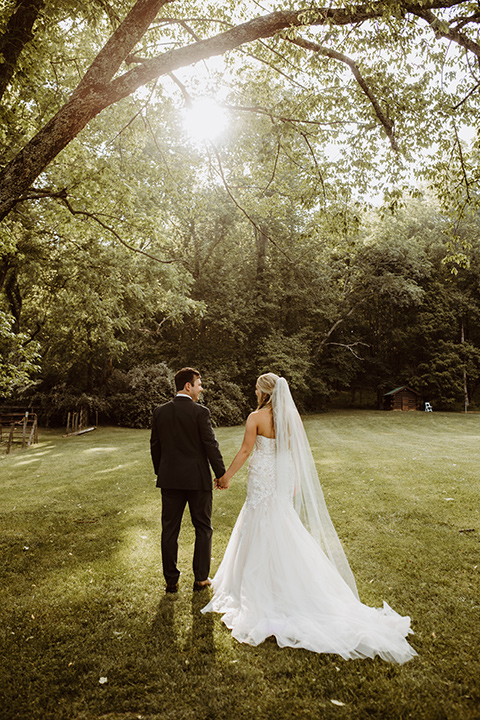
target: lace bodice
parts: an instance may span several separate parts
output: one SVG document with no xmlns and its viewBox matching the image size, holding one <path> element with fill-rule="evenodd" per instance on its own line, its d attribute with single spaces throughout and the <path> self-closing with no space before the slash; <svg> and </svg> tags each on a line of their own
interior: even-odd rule
<svg viewBox="0 0 480 720">
<path fill-rule="evenodd" d="M 247 497 L 246 501 L 247 505 L 255 507 L 260 503 L 266 501 L 275 495 L 276 491 L 276 469 L 275 446 L 275 439 L 264 437 L 266 436 L 257 435 L 254 451 L 250 459 L 248 477 Z"/>
</svg>

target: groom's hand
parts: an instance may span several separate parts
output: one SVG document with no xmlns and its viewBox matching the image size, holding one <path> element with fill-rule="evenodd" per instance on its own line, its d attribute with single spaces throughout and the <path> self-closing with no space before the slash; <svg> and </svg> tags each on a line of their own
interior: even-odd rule
<svg viewBox="0 0 480 720">
<path fill-rule="evenodd" d="M 229 486 L 229 481 L 224 479 L 225 475 L 220 478 L 216 478 L 215 481 L 215 488 L 218 489 L 227 489 Z"/>
</svg>

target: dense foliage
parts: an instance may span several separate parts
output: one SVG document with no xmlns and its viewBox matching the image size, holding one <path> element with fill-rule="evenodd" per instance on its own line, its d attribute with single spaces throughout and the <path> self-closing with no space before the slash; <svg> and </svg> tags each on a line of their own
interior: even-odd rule
<svg viewBox="0 0 480 720">
<path fill-rule="evenodd" d="M 24 333 L 36 328 L 42 351 L 41 370 L 34 376 L 36 383 L 25 396 L 52 422 L 60 422 L 67 411 L 80 403 L 118 423 L 141 427 L 148 424 L 152 406 L 171 396 L 173 371 L 185 363 L 201 368 L 206 387 L 205 399 L 218 423 L 239 423 L 252 403 L 255 375 L 270 368 L 288 377 L 304 409 L 322 409 L 329 400 L 376 406 L 385 392 L 401 384 L 411 385 L 437 408 L 461 408 L 466 387 L 470 401 L 478 398 L 480 371 L 480 237 L 470 235 L 469 266 L 452 269 L 446 258 L 449 251 L 448 219 L 438 210 L 416 200 L 395 216 L 381 217 L 379 210 L 344 218 L 344 235 L 336 234 L 316 212 L 306 221 L 291 210 L 289 233 L 274 219 L 275 246 L 251 231 L 248 223 L 239 214 L 224 218 L 212 193 L 204 221 L 193 202 L 181 209 L 188 216 L 170 240 L 172 256 L 181 251 L 182 261 L 176 272 L 185 278 L 162 306 L 159 277 L 165 270 L 146 258 L 133 257 L 122 249 L 93 246 L 100 257 L 97 274 L 92 262 L 92 250 L 76 255 L 75 272 L 68 272 L 70 262 L 58 255 L 54 283 L 49 275 L 33 272 L 38 255 L 24 257 L 19 279 L 24 291 L 20 325 Z M 215 238 L 215 226 L 224 223 L 220 240 Z"/>
<path fill-rule="evenodd" d="M 460 408 L 478 401 L 480 369 L 479 311 L 478 148 L 462 141 L 462 132 L 476 124 L 478 97 L 476 28 L 479 19 L 476 6 L 466 2 L 406 3 L 342 4 L 327 17 L 308 3 L 267 3 L 263 21 L 237 3 L 155 2 L 117 3 L 115 12 L 105 2 L 10 1 L 2 19 L 0 46 L 0 162 L 9 205 L 0 228 L 0 389 L 4 402 L 34 405 L 48 423 L 62 423 L 67 412 L 82 405 L 115 423 L 146 426 L 153 405 L 170 395 L 172 372 L 184 363 L 199 366 L 205 378 L 205 399 L 218 423 L 240 423 L 254 402 L 254 377 L 267 368 L 286 374 L 303 409 L 319 410 L 332 401 L 379 405 L 384 392 L 402 384 L 411 385 L 437 408 Z M 184 113 L 201 96 L 217 97 L 227 115 L 228 129 L 214 143 L 193 141 L 184 128 Z M 200 58 L 209 58 L 215 33 L 232 37 L 241 22 L 247 22 L 243 41 L 239 34 L 220 62 L 184 69 Z M 83 129 L 65 126 L 66 117 L 85 112 Z M 141 6 L 153 16 L 142 30 L 136 14 Z M 168 72 L 155 61 L 179 58 Z M 40 149 L 43 154 L 37 175 L 31 170 Z M 130 9 L 130 29 L 120 22 Z M 27 183 L 21 165 L 33 173 Z M 62 127 L 50 123 L 63 116 Z"/>
</svg>

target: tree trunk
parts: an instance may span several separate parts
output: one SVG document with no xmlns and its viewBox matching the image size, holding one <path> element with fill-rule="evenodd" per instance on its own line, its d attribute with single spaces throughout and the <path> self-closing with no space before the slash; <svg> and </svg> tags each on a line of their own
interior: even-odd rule
<svg viewBox="0 0 480 720">
<path fill-rule="evenodd" d="M 141 39 L 162 6 L 174 0 L 137 0 L 133 8 L 100 52 L 68 101 L 4 169 L 0 176 L 0 221 L 4 218 L 47 166 L 78 134 L 99 112 L 119 99 L 118 92 L 113 91 L 111 81 L 125 59 L 137 43 Z"/>
<path fill-rule="evenodd" d="M 43 8 L 45 4 L 45 0 L 18 0 L 9 19 L 4 32 L 0 39 L 0 56 L 4 60 L 0 65 L 0 99 L 2 98 L 13 76 L 20 55 L 24 47 L 33 37 L 33 26 L 40 12 Z"/>
<path fill-rule="evenodd" d="M 468 411 L 469 402 L 468 383 L 468 379 L 466 367 L 466 360 L 463 369 L 463 381 L 464 403 L 464 409 L 466 414 Z M 465 325 L 462 317 L 461 326 L 461 343 L 463 344 L 465 341 Z"/>
<path fill-rule="evenodd" d="M 20 323 L 21 319 L 22 301 L 22 297 L 19 284 L 18 283 L 16 264 L 12 264 L 9 271 L 6 276 L 4 283 L 3 289 L 9 308 L 9 310 L 14 319 L 12 330 L 15 334 L 19 333 L 21 328 Z"/>
<path fill-rule="evenodd" d="M 266 255 L 268 244 L 268 237 L 262 230 L 255 226 L 256 259 L 256 280 L 259 291 L 263 282 L 266 263 Z"/>
<path fill-rule="evenodd" d="M 8 254 L 3 256 L 0 262 L 0 291 L 2 291 L 8 304 L 8 312 L 14 317 L 14 323 L 12 329 L 14 333 L 20 333 L 20 323 L 22 304 L 22 297 L 17 275 L 18 271 L 18 261 L 15 255 Z"/>
</svg>

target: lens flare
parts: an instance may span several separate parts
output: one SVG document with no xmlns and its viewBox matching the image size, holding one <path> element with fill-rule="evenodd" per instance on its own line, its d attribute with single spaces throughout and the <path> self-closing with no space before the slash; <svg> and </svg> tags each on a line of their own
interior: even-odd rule
<svg viewBox="0 0 480 720">
<path fill-rule="evenodd" d="M 218 138 L 225 129 L 227 121 L 225 111 L 212 99 L 208 98 L 204 98 L 195 101 L 185 112 L 184 121 L 185 129 L 192 138 L 198 141 L 212 141 Z"/>
</svg>

